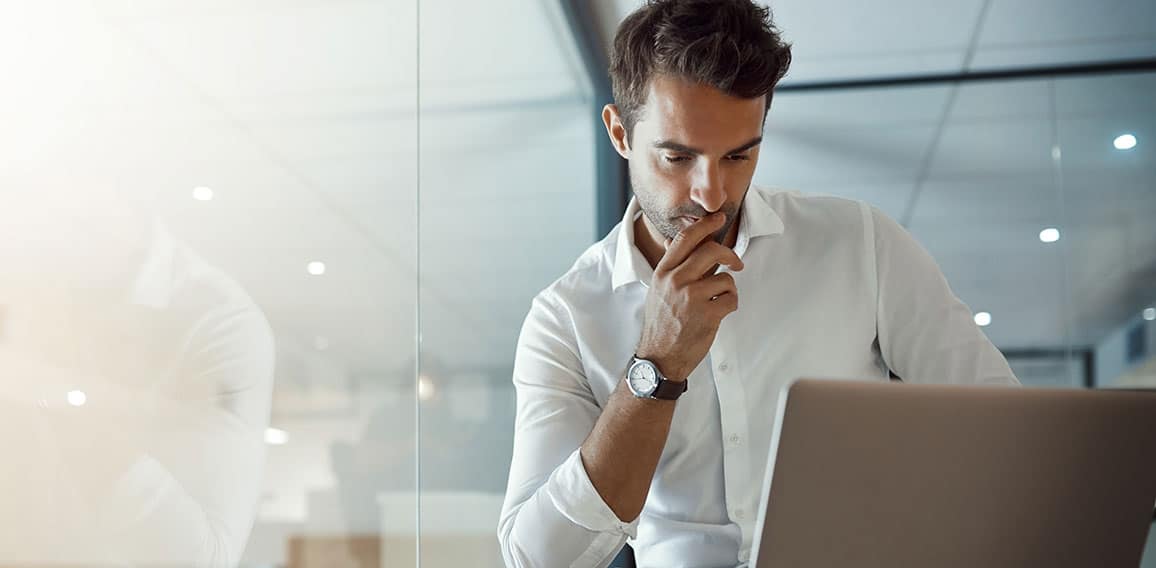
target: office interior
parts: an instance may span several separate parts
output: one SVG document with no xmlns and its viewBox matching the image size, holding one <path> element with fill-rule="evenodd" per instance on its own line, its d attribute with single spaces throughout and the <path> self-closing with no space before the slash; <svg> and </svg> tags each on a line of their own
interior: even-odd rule
<svg viewBox="0 0 1156 568">
<path fill-rule="evenodd" d="M 0 566 L 162 565 L 271 567 L 502 566 L 495 532 L 511 456 L 515 402 L 511 376 L 515 342 L 532 298 L 620 220 L 630 189 L 598 115 L 610 98 L 604 59 L 615 27 L 638 0 L 341 0 L 154 2 L 48 0 L 0 3 L 0 263 L 0 406 L 0 433 L 8 466 L 0 476 Z M 773 100 L 754 184 L 865 201 L 900 222 L 927 250 L 1026 388 L 1156 389 L 1156 4 L 1148 0 L 769 1 L 777 24 L 794 47 L 794 61 Z M 1143 567 L 1156 567 L 1156 525 L 1152 526 Z"/>
</svg>

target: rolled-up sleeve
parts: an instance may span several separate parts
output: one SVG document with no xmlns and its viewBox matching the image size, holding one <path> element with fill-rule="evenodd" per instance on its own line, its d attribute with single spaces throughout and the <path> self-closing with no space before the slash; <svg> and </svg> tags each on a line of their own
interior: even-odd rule
<svg viewBox="0 0 1156 568">
<path fill-rule="evenodd" d="M 513 455 L 508 486 L 498 529 L 498 536 L 506 565 L 512 567 L 606 567 L 628 538 L 636 535 L 637 520 L 626 522 L 620 521 L 592 486 L 578 450 L 594 426 L 601 411 L 583 371 L 572 322 L 565 307 L 547 289 L 534 300 L 519 337 L 513 372 L 517 401 Z"/>
<path fill-rule="evenodd" d="M 877 328 L 879 348 L 885 362 L 904 382 L 965 384 L 974 383 L 1019 385 L 1018 381 L 1001 353 L 975 324 L 971 310 L 953 293 L 941 271 L 928 252 L 900 225 L 876 209 L 862 204 L 869 244 L 873 244 L 877 285 Z"/>
</svg>

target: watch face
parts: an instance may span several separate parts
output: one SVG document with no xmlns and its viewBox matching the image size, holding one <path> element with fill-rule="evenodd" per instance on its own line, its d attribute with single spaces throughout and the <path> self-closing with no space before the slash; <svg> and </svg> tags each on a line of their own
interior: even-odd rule
<svg viewBox="0 0 1156 568">
<path fill-rule="evenodd" d="M 629 381 L 631 388 L 636 394 L 649 395 L 657 387 L 658 377 L 654 367 L 650 364 L 645 362 L 639 362 L 631 367 L 629 375 Z"/>
</svg>

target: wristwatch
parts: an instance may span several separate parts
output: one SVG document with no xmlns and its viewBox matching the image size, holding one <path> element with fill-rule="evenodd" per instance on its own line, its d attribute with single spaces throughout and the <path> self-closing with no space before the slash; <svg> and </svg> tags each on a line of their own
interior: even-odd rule
<svg viewBox="0 0 1156 568">
<path fill-rule="evenodd" d="M 687 381 L 673 381 L 665 378 L 653 362 L 634 356 L 627 372 L 626 379 L 628 386 L 633 394 L 639 398 L 647 398 L 665 400 L 677 400 L 688 388 Z"/>
</svg>

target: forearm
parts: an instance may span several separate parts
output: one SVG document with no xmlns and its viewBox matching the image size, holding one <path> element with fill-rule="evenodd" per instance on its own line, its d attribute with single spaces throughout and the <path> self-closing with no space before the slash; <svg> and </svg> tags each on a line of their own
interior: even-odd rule
<svg viewBox="0 0 1156 568">
<path fill-rule="evenodd" d="M 616 388 L 590 434 L 582 444 L 580 454 L 589 479 L 603 500 L 621 521 L 629 522 L 638 517 L 644 506 L 652 480 L 667 440 L 675 408 L 676 401 L 636 398 L 622 381 Z"/>
<path fill-rule="evenodd" d="M 709 237 L 725 226 L 726 214 L 715 212 L 697 221 L 666 242 L 663 255 L 656 265 L 643 312 L 643 327 L 636 353 L 638 357 L 654 363 L 665 380 L 684 381 L 706 356 L 717 334 L 721 320 L 738 309 L 737 290 L 732 274 L 717 272 L 719 265 L 742 271 L 742 261 L 734 251 Z M 623 379 L 618 385 L 580 449 L 580 454 L 592 485 L 606 504 L 620 520 L 635 520 L 641 512 L 668 437 L 675 408 L 675 401 L 634 397 Z"/>
</svg>

